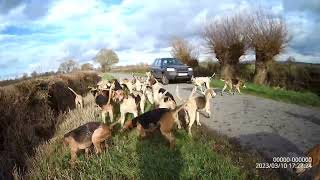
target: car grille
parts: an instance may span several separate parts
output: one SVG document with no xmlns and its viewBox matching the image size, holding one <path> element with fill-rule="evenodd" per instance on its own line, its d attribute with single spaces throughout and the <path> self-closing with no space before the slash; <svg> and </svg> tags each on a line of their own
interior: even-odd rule
<svg viewBox="0 0 320 180">
<path fill-rule="evenodd" d="M 177 71 L 180 72 L 187 72 L 188 70 L 188 68 L 183 67 L 181 68 L 177 68 Z"/>
</svg>

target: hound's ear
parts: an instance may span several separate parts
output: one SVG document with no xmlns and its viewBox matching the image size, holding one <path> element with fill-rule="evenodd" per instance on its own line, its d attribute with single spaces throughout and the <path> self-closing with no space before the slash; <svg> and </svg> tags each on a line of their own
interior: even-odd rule
<svg viewBox="0 0 320 180">
<path fill-rule="evenodd" d="M 126 91 L 122 91 L 123 96 L 126 98 L 128 98 L 128 93 Z"/>
</svg>

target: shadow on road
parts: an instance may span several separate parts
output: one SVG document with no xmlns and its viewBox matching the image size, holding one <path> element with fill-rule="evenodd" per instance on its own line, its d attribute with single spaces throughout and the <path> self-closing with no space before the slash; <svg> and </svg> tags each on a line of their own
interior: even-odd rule
<svg viewBox="0 0 320 180">
<path fill-rule="evenodd" d="M 275 133 L 261 132 L 258 133 L 245 135 L 241 135 L 239 138 L 240 141 L 245 147 L 257 149 L 259 151 L 263 154 L 264 154 L 267 159 L 268 160 L 272 160 L 272 158 L 276 156 L 283 157 L 287 157 L 289 152 L 294 153 L 302 157 L 304 153 L 300 150 L 297 146 L 287 139 Z"/>
<path fill-rule="evenodd" d="M 316 117 L 313 115 L 307 115 L 299 114 L 292 112 L 290 112 L 286 111 L 285 113 L 292 116 L 296 118 L 298 118 L 314 123 L 318 125 L 320 125 L 320 118 Z"/>
</svg>

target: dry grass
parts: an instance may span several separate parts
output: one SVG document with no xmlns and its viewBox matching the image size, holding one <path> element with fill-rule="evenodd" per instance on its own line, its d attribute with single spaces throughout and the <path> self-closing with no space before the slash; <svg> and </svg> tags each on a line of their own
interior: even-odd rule
<svg viewBox="0 0 320 180">
<path fill-rule="evenodd" d="M 67 86 L 71 87 L 81 94 L 87 90 L 87 86 L 95 84 L 98 79 L 97 73 L 89 72 L 84 73 L 77 73 L 66 75 L 54 76 L 23 81 L 9 86 L 1 87 L 0 92 L 0 147 L 0 179 L 7 179 L 12 178 L 12 172 L 15 170 L 23 174 L 25 170 L 26 166 L 25 160 L 34 153 L 34 148 L 44 141 L 45 141 L 52 137 L 58 124 L 63 120 L 63 114 L 69 110 L 75 108 L 74 99 L 74 95 L 68 90 Z"/>
</svg>

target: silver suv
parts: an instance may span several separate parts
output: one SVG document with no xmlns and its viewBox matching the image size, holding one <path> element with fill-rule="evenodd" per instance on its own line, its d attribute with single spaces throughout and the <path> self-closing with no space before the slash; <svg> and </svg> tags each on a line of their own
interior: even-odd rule
<svg viewBox="0 0 320 180">
<path fill-rule="evenodd" d="M 184 64 L 179 60 L 175 58 L 158 58 L 156 59 L 155 59 L 151 66 L 150 70 L 154 77 L 161 80 L 163 84 L 168 84 L 170 80 L 181 80 L 190 81 L 193 74 L 193 69 L 190 67 Z"/>
</svg>

